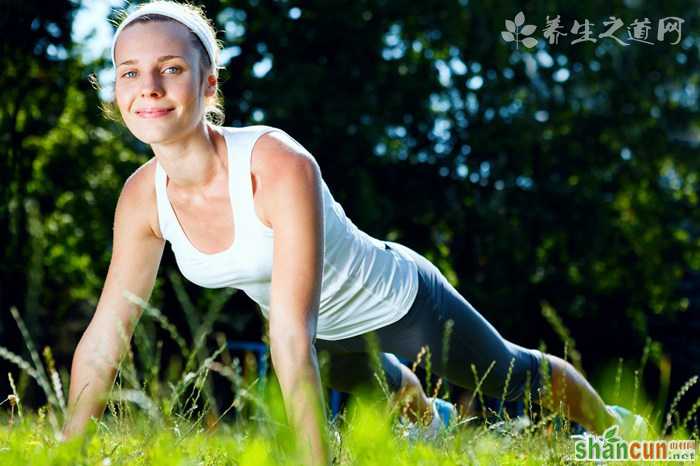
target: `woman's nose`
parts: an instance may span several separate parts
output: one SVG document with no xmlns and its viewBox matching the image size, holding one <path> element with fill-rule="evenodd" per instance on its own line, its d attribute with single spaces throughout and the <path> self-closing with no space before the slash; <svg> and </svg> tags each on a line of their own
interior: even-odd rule
<svg viewBox="0 0 700 466">
<path fill-rule="evenodd" d="M 142 96 L 152 96 L 156 95 L 159 96 L 163 94 L 163 90 L 161 81 L 160 77 L 158 73 L 151 73 L 149 74 L 144 74 L 144 78 L 142 81 L 142 88 L 141 92 Z"/>
</svg>

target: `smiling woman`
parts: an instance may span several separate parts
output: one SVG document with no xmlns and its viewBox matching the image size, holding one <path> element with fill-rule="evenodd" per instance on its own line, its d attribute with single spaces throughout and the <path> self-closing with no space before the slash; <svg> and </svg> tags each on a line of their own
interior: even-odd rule
<svg viewBox="0 0 700 466">
<path fill-rule="evenodd" d="M 82 431 L 90 416 L 100 416 L 105 406 L 100 397 L 113 384 L 115 365 L 127 347 L 118 334 L 121 325 L 130 337 L 141 310 L 122 295 L 125 290 L 147 299 L 151 292 L 165 242 L 170 242 L 183 275 L 195 283 L 209 288 L 234 287 L 241 289 L 254 299 L 270 322 L 271 353 L 290 417 L 311 449 L 309 463 L 325 463 L 327 456 L 316 353 L 315 336 L 331 340 L 358 335 L 394 321 L 406 312 L 417 291 L 416 267 L 408 256 L 389 252 L 384 243 L 364 235 L 348 220 L 323 181 L 314 157 L 286 132 L 267 126 L 232 128 L 219 126 L 224 117 L 217 97 L 219 49 L 214 30 L 202 10 L 189 5 L 160 1 L 144 4 L 124 17 L 113 39 L 115 109 L 130 132 L 153 149 L 155 157 L 138 169 L 125 183 L 115 213 L 113 253 L 103 291 L 94 316 L 75 351 L 70 390 L 70 417 L 64 429 L 66 438 Z M 430 405 L 415 376 L 394 357 L 382 354 L 381 360 L 393 389 L 410 399 L 424 412 Z M 356 372 L 355 384 L 373 380 L 369 357 L 361 356 L 365 372 Z M 359 255 L 375 266 L 366 272 L 353 261 Z M 348 386 L 347 378 L 334 377 L 331 386 Z M 351 354 L 337 358 L 356 365 L 358 358 Z M 366 276 L 363 282 L 352 278 L 353 273 Z M 99 376 L 100 369 L 106 370 L 107 377 Z"/>
<path fill-rule="evenodd" d="M 328 454 L 316 349 L 331 353 L 328 385 L 348 392 L 374 380 L 367 338 L 370 333 L 377 337 L 381 363 L 391 390 L 411 401 L 414 412 L 431 418 L 430 429 L 437 429 L 456 414 L 450 403 L 428 399 L 414 374 L 392 354 L 411 360 L 428 347 L 432 356 L 431 370 L 455 384 L 475 390 L 474 370 L 483 377 L 478 386 L 485 394 L 510 400 L 530 396 L 533 400 L 550 399 L 541 392 L 550 389 L 554 408 L 563 403 L 571 418 L 596 433 L 622 419 L 622 411 L 609 410 L 589 383 L 571 365 L 561 359 L 508 342 L 444 277 L 427 259 L 402 244 L 375 239 L 355 226 L 332 196 L 315 159 L 297 140 L 276 127 L 258 125 L 234 128 L 217 125 L 207 118 L 216 107 L 219 49 L 214 28 L 200 9 L 167 0 L 142 4 L 124 18 L 114 37 L 112 55 L 115 71 L 115 102 L 124 123 L 134 136 L 150 146 L 155 156 L 127 178 L 116 206 L 112 258 L 98 306 L 75 351 L 70 384 L 69 419 L 63 431 L 67 437 L 82 431 L 90 416 L 100 416 L 105 406 L 101 398 L 115 380 L 116 364 L 129 346 L 122 333 L 131 336 L 142 309 L 124 297 L 125 290 L 147 301 L 151 293 L 166 241 L 171 245 L 181 273 L 192 282 L 207 288 L 240 288 L 256 302 L 269 322 L 271 356 L 289 417 L 305 451 L 305 464 L 328 464 Z"/>
</svg>

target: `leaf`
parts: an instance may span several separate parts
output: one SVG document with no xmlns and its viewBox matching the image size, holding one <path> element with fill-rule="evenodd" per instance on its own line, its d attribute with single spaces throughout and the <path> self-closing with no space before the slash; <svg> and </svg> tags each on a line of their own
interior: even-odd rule
<svg viewBox="0 0 700 466">
<path fill-rule="evenodd" d="M 505 31 L 501 31 L 501 35 L 503 39 L 507 42 L 512 42 L 516 39 L 515 38 L 511 32 Z"/>
<path fill-rule="evenodd" d="M 520 26 L 524 24 L 525 18 L 524 14 L 522 11 L 518 13 L 515 18 L 515 24 L 518 26 Z"/>
<path fill-rule="evenodd" d="M 514 33 L 516 32 L 516 26 L 514 22 L 510 20 L 507 19 L 505 20 L 506 28 L 509 32 Z"/>
<path fill-rule="evenodd" d="M 531 48 L 535 46 L 537 43 L 538 42 L 537 39 L 530 37 L 528 37 L 524 39 L 523 38 L 522 42 L 527 48 Z"/>
<path fill-rule="evenodd" d="M 524 25 L 520 32 L 523 35 L 530 35 L 535 32 L 535 31 L 537 27 L 536 25 Z"/>
</svg>

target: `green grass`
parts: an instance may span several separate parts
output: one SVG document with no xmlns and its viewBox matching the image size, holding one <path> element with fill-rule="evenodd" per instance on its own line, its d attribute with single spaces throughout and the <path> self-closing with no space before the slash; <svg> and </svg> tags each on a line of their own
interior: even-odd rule
<svg viewBox="0 0 700 466">
<path fill-rule="evenodd" d="M 195 341 L 189 344 L 163 314 L 141 302 L 150 323 L 164 328 L 183 353 L 166 367 L 162 367 L 159 342 L 153 347 L 147 324 L 138 326 L 130 351 L 123 360 L 102 421 L 92 420 L 85 434 L 65 443 L 57 440 L 65 415 L 67 371 L 56 368 L 49 348 L 44 348 L 42 361 L 19 315 L 12 310 L 31 356 L 31 362 L 0 346 L 0 356 L 19 367 L 23 383 L 9 376 L 0 386 L 0 434 L 0 466 L 87 465 L 265 465 L 300 464 L 293 433 L 287 427 L 279 388 L 273 377 L 266 381 L 256 380 L 255 358 L 233 359 L 219 337 L 216 349 L 208 350 L 205 338 L 216 316 L 211 313 L 200 322 L 189 316 Z M 401 408 L 390 403 L 380 375 L 375 388 L 355 397 L 337 419 L 329 423 L 330 444 L 335 465 L 440 465 L 444 464 L 517 465 L 573 464 L 566 458 L 574 452 L 569 425 L 562 417 L 542 411 L 539 404 L 526 403 L 527 417 L 512 419 L 507 414 L 482 411 L 482 416 L 460 417 L 458 424 L 432 441 L 416 440 L 398 420 Z M 663 411 L 670 369 L 660 350 L 649 340 L 639 362 L 618 362 L 602 373 L 605 383 L 596 385 L 607 403 L 624 405 L 647 416 L 657 431 L 653 438 L 699 439 L 698 421 L 698 377 L 691 378 L 674 396 L 667 413 Z M 654 401 L 640 389 L 640 377 L 653 364 L 658 370 L 662 392 Z M 564 341 L 564 358 L 570 350 L 577 366 L 582 356 L 575 351 L 572 339 L 550 306 L 542 309 Z M 215 376 L 228 382 L 235 397 L 230 406 L 217 407 L 211 382 Z M 25 408 L 22 401 L 30 380 L 44 392 L 47 404 L 35 411 Z M 697 398 L 688 411 L 681 414 L 677 406 L 691 397 Z M 445 388 L 439 381 L 429 394 Z M 421 355 L 429 365 L 429 351 Z M 473 396 L 477 401 L 483 397 L 478 391 Z M 225 415 L 236 412 L 235 421 Z M 473 374 L 477 380 L 484 374 Z"/>
<path fill-rule="evenodd" d="M 0 431 L 0 463 L 4 465 L 87 465 L 108 464 L 153 465 L 258 465 L 299 464 L 298 459 L 288 447 L 290 435 L 280 427 L 271 433 L 267 427 L 251 421 L 229 425 L 225 424 L 211 431 L 182 422 L 154 427 L 145 418 L 136 418 L 127 426 L 117 427 L 117 423 L 109 421 L 91 427 L 85 436 L 64 444 L 58 444 L 45 420 L 32 415 L 10 429 L 5 425 Z M 333 452 L 338 464 L 348 465 L 375 464 L 470 464 L 477 460 L 482 464 L 523 465 L 560 464 L 563 456 L 567 454 L 565 441 L 539 434 L 512 436 L 500 435 L 483 428 L 464 427 L 431 443 L 407 441 L 397 434 L 380 407 L 372 403 L 354 403 L 346 414 L 346 421 L 341 429 L 331 428 Z"/>
</svg>

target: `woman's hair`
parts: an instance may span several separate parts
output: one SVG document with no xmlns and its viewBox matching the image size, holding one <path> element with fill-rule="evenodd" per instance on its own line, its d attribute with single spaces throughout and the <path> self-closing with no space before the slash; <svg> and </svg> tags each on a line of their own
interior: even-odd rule
<svg viewBox="0 0 700 466">
<path fill-rule="evenodd" d="M 215 63 L 212 62 L 206 49 L 200 39 L 189 27 L 191 44 L 198 50 L 200 74 L 202 81 L 209 74 L 214 74 L 218 80 L 219 70 L 216 64 L 221 48 L 221 43 L 217 39 L 214 53 Z M 206 99 L 205 119 L 215 125 L 222 125 L 224 121 L 224 115 L 222 98 L 220 90 L 217 84 L 216 94 Z M 206 15 L 201 7 L 187 3 L 181 3 L 173 1 L 161 1 L 157 3 L 167 3 L 171 6 L 182 10 L 187 13 L 195 15 L 203 20 L 213 37 L 216 37 L 216 31 L 212 23 Z M 157 14 L 147 14 L 138 17 L 127 24 L 124 29 L 128 28 L 137 23 L 158 22 L 170 22 L 186 25 L 168 16 Z M 101 103 L 101 109 L 105 117 L 112 121 L 123 122 L 115 101 Z M 130 13 L 123 9 L 117 16 L 117 25 L 125 20 Z M 95 75 L 90 75 L 90 81 L 95 89 L 99 90 L 100 86 Z M 144 3 L 135 10 L 136 11 L 149 3 Z M 112 89 L 116 84 L 116 77 Z"/>
</svg>

